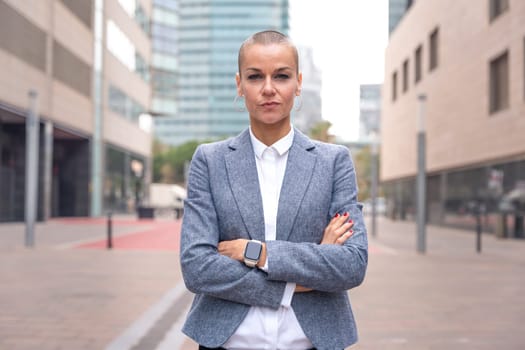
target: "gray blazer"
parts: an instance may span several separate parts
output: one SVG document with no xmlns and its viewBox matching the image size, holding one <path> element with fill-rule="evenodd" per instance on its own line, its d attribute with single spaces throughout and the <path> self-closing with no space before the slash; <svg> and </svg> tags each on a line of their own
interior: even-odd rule
<svg viewBox="0 0 525 350">
<path fill-rule="evenodd" d="M 347 291 L 361 284 L 364 278 L 368 259 L 366 231 L 362 215 L 362 206 L 357 201 L 357 188 L 354 168 L 349 152 L 345 147 L 312 141 L 297 130 L 289 154 L 280 196 L 277 219 L 277 240 L 267 242 L 268 273 L 249 267 L 217 252 L 218 241 L 242 238 L 265 241 L 263 209 L 254 153 L 251 143 L 249 131 L 245 130 L 235 138 L 201 146 L 196 150 L 190 167 L 187 197 L 181 235 L 181 263 L 184 280 L 188 289 L 196 294 L 182 332 L 205 347 L 219 347 L 230 337 L 245 317 L 251 305 L 278 309 L 287 282 L 293 282 L 315 291 L 295 294 L 292 301 L 292 307 L 305 334 L 316 348 L 331 350 L 345 348 L 357 341 L 357 333 Z M 353 236 L 342 245 L 320 245 L 325 227 L 335 214 L 346 212 L 355 223 Z"/>
</svg>

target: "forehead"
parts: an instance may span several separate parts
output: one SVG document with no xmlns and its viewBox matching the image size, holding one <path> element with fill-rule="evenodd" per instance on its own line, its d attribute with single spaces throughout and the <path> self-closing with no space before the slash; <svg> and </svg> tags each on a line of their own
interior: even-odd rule
<svg viewBox="0 0 525 350">
<path fill-rule="evenodd" d="M 243 49 L 242 56 L 241 69 L 250 68 L 261 66 L 288 66 L 292 68 L 296 67 L 295 57 L 293 48 L 289 45 L 284 43 L 273 43 L 271 44 L 254 44 L 246 45 Z"/>
</svg>

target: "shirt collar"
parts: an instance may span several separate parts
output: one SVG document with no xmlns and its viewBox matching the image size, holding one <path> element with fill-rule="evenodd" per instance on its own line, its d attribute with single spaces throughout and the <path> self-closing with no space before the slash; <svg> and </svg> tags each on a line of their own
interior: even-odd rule
<svg viewBox="0 0 525 350">
<path fill-rule="evenodd" d="M 280 139 L 270 146 L 267 146 L 256 138 L 252 131 L 251 127 L 249 128 L 251 141 L 255 153 L 258 158 L 262 158 L 263 152 L 268 148 L 274 148 L 280 156 L 284 155 L 288 151 L 292 145 L 294 137 L 294 128 L 292 127 L 287 135 Z"/>
</svg>

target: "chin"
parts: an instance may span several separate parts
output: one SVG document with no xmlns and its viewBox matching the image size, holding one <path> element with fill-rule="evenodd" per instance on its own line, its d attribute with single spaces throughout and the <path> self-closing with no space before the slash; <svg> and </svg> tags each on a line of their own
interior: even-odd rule
<svg viewBox="0 0 525 350">
<path fill-rule="evenodd" d="M 254 119 L 255 122 L 267 125 L 275 125 L 285 123 L 290 123 L 290 118 L 279 115 L 280 116 L 262 116 Z"/>
</svg>

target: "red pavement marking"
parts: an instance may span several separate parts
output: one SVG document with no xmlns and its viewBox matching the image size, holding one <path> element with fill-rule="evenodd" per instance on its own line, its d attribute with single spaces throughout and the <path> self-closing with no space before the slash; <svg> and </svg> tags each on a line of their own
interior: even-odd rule
<svg viewBox="0 0 525 350">
<path fill-rule="evenodd" d="M 90 224 L 95 225 L 107 225 L 107 217 L 97 217 L 93 218 L 89 217 L 75 217 L 73 218 L 54 218 L 49 221 L 62 224 L 77 224 L 86 225 Z M 112 219 L 112 224 L 115 225 L 129 226 L 140 225 L 150 225 L 156 221 L 153 219 Z"/>
<path fill-rule="evenodd" d="M 149 225 L 154 224 L 153 228 L 116 237 L 113 238 L 113 249 L 126 250 L 152 250 L 179 251 L 180 239 L 181 220 L 166 222 L 157 222 L 150 220 Z M 105 239 L 92 242 L 80 244 L 73 248 L 101 249 L 106 249 L 107 245 L 107 241 Z"/>
<path fill-rule="evenodd" d="M 120 219 L 113 221 L 113 225 L 119 225 L 123 226 L 134 225 L 154 225 L 154 228 L 128 234 L 118 237 L 113 237 L 113 249 L 132 250 L 155 250 L 178 251 L 180 247 L 180 238 L 181 220 L 162 222 L 156 222 L 155 220 L 143 219 L 139 220 L 135 219 Z M 106 218 L 100 218 L 67 218 L 53 219 L 53 221 L 66 224 L 89 224 L 106 225 Z M 73 248 L 94 249 L 106 249 L 108 242 L 104 239 L 78 245 Z M 385 250 L 378 246 L 369 243 L 369 254 L 384 254 Z"/>
</svg>

